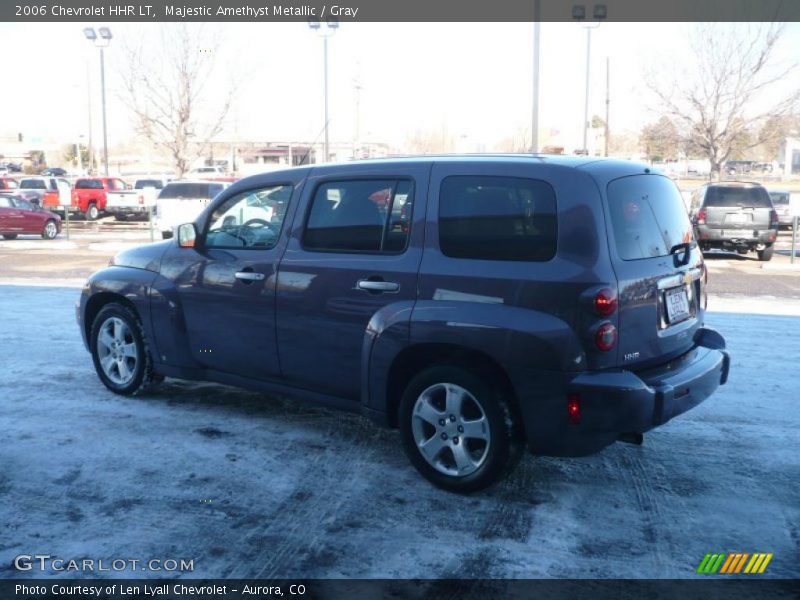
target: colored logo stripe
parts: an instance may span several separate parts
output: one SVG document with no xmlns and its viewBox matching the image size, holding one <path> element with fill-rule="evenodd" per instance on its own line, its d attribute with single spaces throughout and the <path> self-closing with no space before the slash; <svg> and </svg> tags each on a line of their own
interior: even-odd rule
<svg viewBox="0 0 800 600">
<path fill-rule="evenodd" d="M 774 555 L 771 553 L 753 553 L 752 555 L 748 553 L 708 553 L 704 557 L 697 569 L 697 573 L 704 574 L 736 574 L 741 573 L 750 574 L 763 573 Z"/>
</svg>

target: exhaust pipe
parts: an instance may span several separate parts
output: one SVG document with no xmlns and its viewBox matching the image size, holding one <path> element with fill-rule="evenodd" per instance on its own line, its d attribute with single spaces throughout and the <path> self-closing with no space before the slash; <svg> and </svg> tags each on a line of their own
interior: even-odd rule
<svg viewBox="0 0 800 600">
<path fill-rule="evenodd" d="M 643 434 L 635 432 L 628 432 L 619 434 L 618 441 L 639 446 L 643 445 Z"/>
</svg>

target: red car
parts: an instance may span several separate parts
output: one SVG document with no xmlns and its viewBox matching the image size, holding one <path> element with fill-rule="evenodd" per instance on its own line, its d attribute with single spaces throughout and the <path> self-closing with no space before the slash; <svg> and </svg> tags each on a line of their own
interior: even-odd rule
<svg viewBox="0 0 800 600">
<path fill-rule="evenodd" d="M 13 179 L 4 177 L 0 177 L 0 192 L 5 192 L 18 189 L 19 185 L 17 181 Z"/>
<path fill-rule="evenodd" d="M 121 179 L 109 177 L 88 177 L 77 179 L 72 192 L 71 206 L 79 212 L 84 214 L 88 220 L 96 220 L 102 211 L 106 209 L 107 191 L 117 191 L 131 188 Z M 56 193 L 51 199 L 45 199 L 44 207 L 53 210 L 64 211 L 59 205 L 58 195 Z"/>
<path fill-rule="evenodd" d="M 17 196 L 5 195 L 0 195 L 0 235 L 7 240 L 15 239 L 19 234 L 33 234 L 40 235 L 45 239 L 53 239 L 61 232 L 61 220 L 59 216 L 36 206 L 24 199 Z"/>
</svg>

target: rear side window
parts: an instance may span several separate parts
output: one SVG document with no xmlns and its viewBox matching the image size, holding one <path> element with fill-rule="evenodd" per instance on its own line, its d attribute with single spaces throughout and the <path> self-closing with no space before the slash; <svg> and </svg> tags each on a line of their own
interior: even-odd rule
<svg viewBox="0 0 800 600">
<path fill-rule="evenodd" d="M 763 187 L 736 187 L 710 186 L 707 190 L 704 203 L 705 207 L 739 207 L 772 208 L 772 206 L 769 195 Z"/>
<path fill-rule="evenodd" d="M 557 242 L 556 198 L 553 188 L 544 181 L 524 178 L 485 176 L 452 176 L 444 179 L 440 192 L 439 215 L 439 230 L 440 248 L 447 257 L 513 261 L 548 261 L 555 255 Z"/>
<path fill-rule="evenodd" d="M 675 184 L 665 177 L 653 175 L 635 175 L 614 180 L 607 187 L 609 209 L 618 255 L 624 260 L 632 260 L 669 255 L 674 246 L 693 241 L 693 235 L 690 221 L 681 196 Z"/>
<path fill-rule="evenodd" d="M 409 232 L 412 184 L 406 180 L 352 180 L 324 183 L 316 189 L 303 238 L 303 245 L 306 249 L 321 251 L 387 253 L 400 253 L 406 249 Z"/>
</svg>

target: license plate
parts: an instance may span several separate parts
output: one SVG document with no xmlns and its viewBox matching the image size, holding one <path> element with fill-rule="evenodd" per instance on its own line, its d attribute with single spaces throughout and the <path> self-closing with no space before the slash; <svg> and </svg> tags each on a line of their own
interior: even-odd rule
<svg viewBox="0 0 800 600">
<path fill-rule="evenodd" d="M 728 214 L 727 222 L 734 224 L 740 224 L 748 222 L 748 217 L 749 215 L 741 213 Z"/>
<path fill-rule="evenodd" d="M 667 310 L 667 316 L 670 324 L 676 323 L 691 317 L 687 293 L 684 287 L 680 287 L 665 291 L 665 302 Z"/>
</svg>

